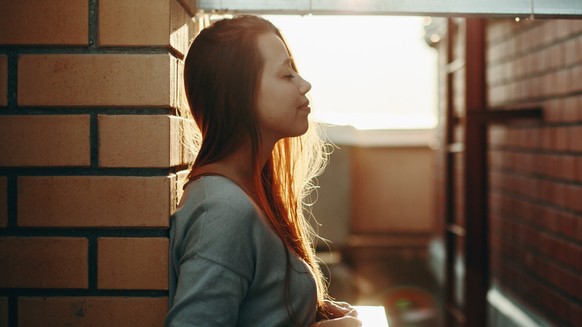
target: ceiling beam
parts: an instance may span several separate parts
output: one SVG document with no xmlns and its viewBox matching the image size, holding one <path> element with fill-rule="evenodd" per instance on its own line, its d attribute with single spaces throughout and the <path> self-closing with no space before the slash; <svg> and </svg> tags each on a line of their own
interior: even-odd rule
<svg viewBox="0 0 582 327">
<path fill-rule="evenodd" d="M 198 0 L 198 8 L 207 12 L 216 11 L 238 13 L 305 15 L 309 14 L 320 15 L 409 15 L 432 16 L 510 16 L 547 18 L 558 17 L 569 18 L 582 17 L 582 0 Z"/>
</svg>

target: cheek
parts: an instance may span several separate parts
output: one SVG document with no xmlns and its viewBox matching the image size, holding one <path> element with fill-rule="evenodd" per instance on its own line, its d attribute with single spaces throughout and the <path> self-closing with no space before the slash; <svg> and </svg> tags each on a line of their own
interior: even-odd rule
<svg viewBox="0 0 582 327">
<path fill-rule="evenodd" d="M 272 107 L 272 103 L 273 93 L 269 86 L 266 86 L 269 84 L 264 81 L 263 81 L 262 85 L 266 85 L 261 87 L 260 86 L 257 98 L 257 102 L 258 110 L 259 115 L 265 116 L 269 115 L 269 112 Z"/>
<path fill-rule="evenodd" d="M 257 117 L 259 121 L 260 122 L 264 124 L 272 120 L 273 118 L 272 106 L 269 100 L 265 99 L 261 101 L 259 101 L 257 111 Z"/>
<path fill-rule="evenodd" d="M 265 122 L 270 122 L 274 121 L 278 119 L 281 113 L 280 111 L 284 104 L 282 101 L 281 97 L 277 97 L 277 93 L 276 93 L 268 87 L 261 90 L 261 95 L 258 100 L 258 114 L 261 120 Z"/>
</svg>

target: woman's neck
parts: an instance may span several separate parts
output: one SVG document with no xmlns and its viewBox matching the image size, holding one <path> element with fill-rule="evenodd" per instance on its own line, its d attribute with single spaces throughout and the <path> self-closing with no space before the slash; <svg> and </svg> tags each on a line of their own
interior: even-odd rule
<svg viewBox="0 0 582 327">
<path fill-rule="evenodd" d="M 237 184 L 250 196 L 255 200 L 256 194 L 255 187 L 253 160 L 253 152 L 249 143 L 245 143 L 232 153 L 225 157 L 215 162 L 204 165 L 195 169 L 195 175 L 213 175 L 211 174 L 221 175 L 230 179 Z M 263 167 L 269 157 L 265 155 L 259 155 L 259 160 L 257 163 L 259 167 Z M 266 153 L 270 154 L 273 148 L 270 148 L 268 153 L 264 149 L 260 149 L 261 153 Z"/>
</svg>

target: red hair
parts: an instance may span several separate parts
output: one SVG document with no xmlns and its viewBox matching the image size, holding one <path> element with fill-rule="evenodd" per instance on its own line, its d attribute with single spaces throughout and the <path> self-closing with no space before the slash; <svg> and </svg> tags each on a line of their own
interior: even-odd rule
<svg viewBox="0 0 582 327">
<path fill-rule="evenodd" d="M 264 63 L 257 45 L 258 35 L 274 32 L 287 45 L 278 29 L 267 20 L 254 16 L 244 16 L 220 20 L 200 32 L 191 45 L 185 61 L 184 74 L 185 91 L 191 112 L 202 135 L 200 148 L 187 180 L 192 181 L 201 175 L 200 168 L 224 158 L 238 148 L 247 137 L 251 144 L 254 190 L 259 206 L 264 212 L 272 228 L 281 239 L 293 252 L 307 263 L 315 276 L 318 290 L 318 302 L 321 307 L 326 296 L 322 275 L 315 258 L 310 225 L 305 221 L 303 201 L 310 179 L 320 172 L 324 161 L 321 155 L 324 143 L 318 137 L 316 142 L 306 143 L 306 136 L 282 139 L 278 142 L 266 163 L 259 162 L 259 152 L 261 148 L 261 138 L 255 115 L 258 86 Z M 303 161 L 301 157 L 309 153 L 305 147 L 314 145 L 320 159 Z M 309 169 L 301 169 L 300 164 L 307 164 Z"/>
</svg>

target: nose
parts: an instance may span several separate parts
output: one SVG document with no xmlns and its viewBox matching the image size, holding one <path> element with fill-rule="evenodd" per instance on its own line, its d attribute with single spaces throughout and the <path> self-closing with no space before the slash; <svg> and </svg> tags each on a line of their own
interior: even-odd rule
<svg viewBox="0 0 582 327">
<path fill-rule="evenodd" d="M 301 82 L 299 86 L 299 91 L 301 95 L 304 95 L 310 91 L 312 86 L 311 83 L 310 83 L 301 77 Z"/>
</svg>

